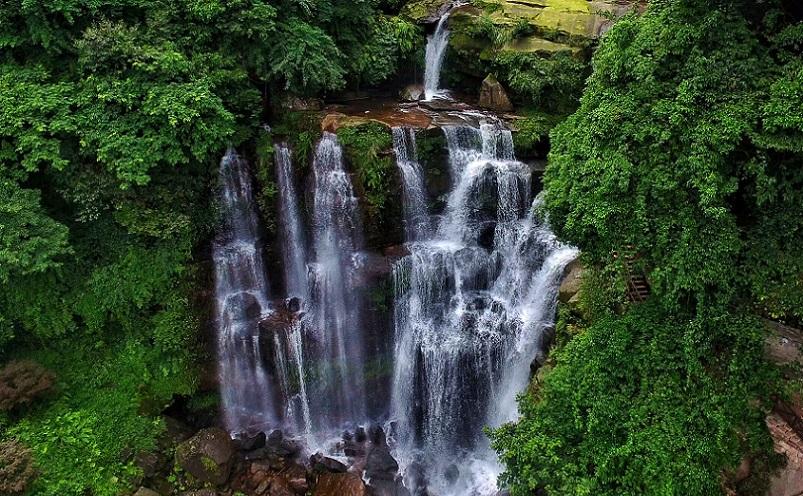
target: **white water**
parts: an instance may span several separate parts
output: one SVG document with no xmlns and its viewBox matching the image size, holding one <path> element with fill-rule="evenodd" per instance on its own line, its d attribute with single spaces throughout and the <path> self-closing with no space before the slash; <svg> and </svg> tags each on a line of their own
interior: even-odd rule
<svg viewBox="0 0 803 496">
<path fill-rule="evenodd" d="M 307 384 L 313 420 L 318 431 L 334 430 L 366 419 L 365 400 L 363 339 L 360 315 L 361 307 L 355 284 L 357 255 L 362 246 L 362 230 L 358 208 L 358 201 L 354 193 L 350 177 L 344 168 L 341 148 L 334 134 L 325 132 L 317 147 L 313 166 L 315 186 L 312 229 L 313 234 L 314 262 L 310 264 L 311 282 L 309 313 L 305 316 L 304 323 L 312 348 L 309 353 L 316 359 L 314 374 L 316 382 Z"/>
<path fill-rule="evenodd" d="M 422 168 L 418 161 L 414 129 L 408 128 L 394 127 L 392 130 L 394 146 L 398 167 L 402 176 L 403 196 L 403 207 L 405 227 L 405 236 L 408 241 L 422 239 L 428 235 L 429 227 L 429 216 L 427 212 L 427 195 Z"/>
<path fill-rule="evenodd" d="M 295 183 L 290 150 L 285 144 L 278 144 L 275 150 L 275 161 L 279 191 L 280 202 L 279 216 L 282 240 L 281 244 L 287 296 L 300 298 L 304 302 L 308 297 L 309 292 L 306 263 L 307 259 L 306 242 L 303 229 Z"/>
<path fill-rule="evenodd" d="M 257 217 L 255 210 L 248 166 L 231 148 L 221 161 L 220 170 L 221 191 L 220 200 L 224 223 L 213 245 L 213 259 L 215 263 L 215 314 L 218 333 L 219 374 L 225 427 L 232 433 L 258 432 L 278 423 L 276 408 L 276 389 L 269 377 L 265 367 L 258 325 L 259 320 L 271 311 L 267 300 L 268 286 L 265 274 Z"/>
<path fill-rule="evenodd" d="M 435 31 L 432 35 L 428 36 L 425 55 L 425 69 L 424 86 L 425 100 L 429 101 L 436 98 L 445 96 L 444 90 L 440 89 L 440 83 L 441 69 L 448 44 L 450 33 L 447 26 L 448 24 L 449 13 L 446 13 L 439 21 Z"/>
<path fill-rule="evenodd" d="M 443 217 L 431 219 L 438 228 L 430 236 L 407 243 L 411 253 L 394 267 L 396 299 L 395 318 L 395 362 L 390 423 L 395 454 L 406 471 L 406 484 L 411 488 L 426 486 L 434 495 L 493 495 L 500 467 L 482 431 L 484 425 L 496 426 L 517 416 L 516 395 L 527 387 L 531 362 L 541 350 L 543 336 L 553 325 L 557 289 L 565 266 L 576 256 L 576 250 L 559 243 L 546 225 L 534 216 L 529 168 L 514 159 L 511 134 L 492 123 L 479 128 L 446 128 L 453 184 Z"/>
</svg>

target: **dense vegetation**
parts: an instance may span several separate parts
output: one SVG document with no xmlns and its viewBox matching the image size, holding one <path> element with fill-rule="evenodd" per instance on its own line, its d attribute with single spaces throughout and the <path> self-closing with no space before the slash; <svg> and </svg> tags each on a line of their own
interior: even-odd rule
<svg viewBox="0 0 803 496">
<path fill-rule="evenodd" d="M 254 155 L 259 207 L 268 232 L 276 223 L 271 140 L 259 126 L 270 119 L 275 135 L 288 139 L 297 158 L 308 158 L 320 131 L 319 115 L 282 111 L 296 97 L 318 97 L 390 82 L 422 60 L 423 29 L 396 15 L 403 2 L 394 0 L 62 0 L 57 2 L 10 0 L 0 3 L 0 494 L 58 496 L 123 494 L 137 481 L 136 453 L 153 449 L 166 426 L 159 415 L 180 397 L 191 405 L 214 404 L 214 395 L 198 395 L 206 354 L 210 270 L 207 249 L 218 219 L 214 197 L 219 157 L 231 144 Z M 502 53 L 497 48 L 530 31 L 526 24 L 503 30 L 483 22 L 455 33 L 482 39 L 491 49 L 481 58 L 468 49 L 461 60 L 468 71 L 497 74 L 523 115 L 515 140 L 519 154 L 542 150 L 551 129 L 546 204 L 553 230 L 583 251 L 586 270 L 580 304 L 561 309 L 556 350 L 529 392 L 520 399 L 522 419 L 491 434 L 507 470 L 502 479 L 516 495 L 709 495 L 736 486 L 730 475 L 746 456 L 753 460 L 754 475 L 735 487 L 744 494 L 760 494 L 773 458 L 764 417 L 771 402 L 785 393 L 777 372 L 764 360 L 762 317 L 803 324 L 803 10 L 795 0 L 653 0 L 645 13 L 620 20 L 604 37 L 590 64 L 577 54 Z M 399 194 L 389 177 L 391 136 L 383 126 L 371 123 L 338 130 L 375 234 L 389 238 L 399 229 Z M 626 301 L 622 257 L 632 254 L 652 285 L 652 297 L 643 305 Z M 419 141 L 422 164 L 444 153 L 442 136 Z M 466 76 L 446 73 L 453 84 Z"/>
<path fill-rule="evenodd" d="M 9 398 L 0 399 L 0 438 L 14 438 L 2 448 L 15 463 L 0 469 L 20 477 L 0 484 L 13 494 L 27 489 L 38 495 L 117 495 L 137 476 L 131 459 L 138 450 L 151 448 L 163 426 L 157 416 L 177 395 L 192 395 L 198 388 L 203 322 L 209 316 L 200 289 L 207 286 L 208 271 L 201 252 L 217 220 L 210 192 L 216 185 L 216 164 L 225 148 L 255 138 L 269 108 L 279 105 L 286 94 L 313 95 L 384 81 L 421 46 L 420 28 L 391 15 L 396 5 L 372 0 L 186 0 L 171 2 L 136 0 L 34 2 L 10 0 L 0 7 L 0 359 L 31 359 L 46 368 L 0 371 L 0 391 L 14 391 L 15 384 L 35 385 L 53 373 L 55 384 L 43 397 L 11 403 Z"/>
<path fill-rule="evenodd" d="M 522 421 L 494 432 L 495 445 L 509 469 L 503 477 L 517 495 L 544 488 L 548 494 L 630 495 L 715 494 L 731 483 L 727 476 L 746 455 L 755 460 L 754 466 L 768 466 L 772 446 L 762 418 L 774 395 L 782 393 L 774 372 L 764 361 L 761 316 L 799 323 L 803 317 L 803 116 L 803 13 L 795 2 L 762 2 L 652 1 L 646 14 L 619 21 L 601 42 L 579 109 L 551 133 L 552 147 L 545 179 L 549 217 L 558 235 L 582 248 L 586 264 L 614 278 L 594 277 L 586 283 L 586 311 L 567 318 L 562 324 L 577 335 L 553 356 L 554 366 L 535 387 L 535 393 L 521 397 Z M 637 266 L 647 274 L 653 291 L 650 302 L 640 305 L 617 305 L 611 293 L 624 256 L 637 254 Z M 760 494 L 760 473 L 738 488 Z"/>
</svg>

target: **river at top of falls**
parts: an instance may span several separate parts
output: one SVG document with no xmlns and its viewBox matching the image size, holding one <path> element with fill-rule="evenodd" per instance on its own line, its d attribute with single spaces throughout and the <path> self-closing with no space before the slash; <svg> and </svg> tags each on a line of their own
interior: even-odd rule
<svg viewBox="0 0 803 496">
<path fill-rule="evenodd" d="M 446 127 L 452 185 L 444 212 L 418 224 L 432 227 L 428 232 L 407 230 L 409 255 L 395 265 L 395 357 L 390 426 L 394 452 L 405 473 L 405 483 L 412 491 L 428 490 L 437 495 L 494 494 L 500 466 L 481 429 L 486 425 L 496 426 L 517 417 L 516 395 L 526 388 L 531 362 L 542 351 L 544 339 L 552 329 L 558 288 L 565 267 L 577 254 L 576 250 L 559 243 L 536 212 L 540 199 L 531 199 L 531 172 L 528 166 L 515 160 L 510 132 L 491 122 L 480 127 Z M 408 140 L 395 139 L 406 207 L 421 203 L 419 180 L 415 159 L 402 148 Z M 393 130 L 396 137 L 412 131 Z"/>
</svg>

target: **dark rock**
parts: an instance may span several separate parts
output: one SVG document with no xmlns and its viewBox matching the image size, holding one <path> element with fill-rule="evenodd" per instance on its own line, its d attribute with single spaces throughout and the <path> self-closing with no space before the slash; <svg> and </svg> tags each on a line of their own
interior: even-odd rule
<svg viewBox="0 0 803 496">
<path fill-rule="evenodd" d="M 197 489 L 199 490 L 194 490 L 181 493 L 181 496 L 218 496 L 218 493 L 216 491 L 209 489 Z"/>
<path fill-rule="evenodd" d="M 220 485 L 224 484 L 228 480 L 235 454 L 235 447 L 233 442 L 226 432 L 218 428 L 210 428 L 199 431 L 196 435 L 179 445 L 176 450 L 176 461 L 180 467 L 199 481 Z"/>
<path fill-rule="evenodd" d="M 372 444 L 376 446 L 387 446 L 386 437 L 384 430 L 379 426 L 375 425 L 369 429 L 369 433 Z"/>
<path fill-rule="evenodd" d="M 298 313 L 301 309 L 301 302 L 300 298 L 296 297 L 291 297 L 286 302 L 286 306 L 287 310 L 294 313 Z"/>
<path fill-rule="evenodd" d="M 281 474 L 285 479 L 290 487 L 298 494 L 305 494 L 309 491 L 310 485 L 307 476 L 307 471 L 305 467 L 297 463 L 289 463 L 281 472 Z"/>
<path fill-rule="evenodd" d="M 368 485 L 369 494 L 372 496 L 410 496 L 410 491 L 404 487 L 400 480 L 379 480 L 371 479 Z"/>
<path fill-rule="evenodd" d="M 478 106 L 499 112 L 508 112 L 513 110 L 513 106 L 504 88 L 494 75 L 490 74 L 482 81 Z"/>
<path fill-rule="evenodd" d="M 251 451 L 265 447 L 267 439 L 264 432 L 261 432 L 255 435 L 249 437 L 246 433 L 242 438 L 235 439 L 235 445 L 239 450 L 244 451 Z"/>
<path fill-rule="evenodd" d="M 347 472 L 348 468 L 346 465 L 334 459 L 324 456 L 320 453 L 315 453 L 310 458 L 310 463 L 315 470 L 327 472 L 339 473 L 343 473 Z"/>
<path fill-rule="evenodd" d="M 419 84 L 413 84 L 405 87 L 400 93 L 400 97 L 402 101 L 407 102 L 415 102 L 424 99 L 424 89 L 423 85 Z"/>
<path fill-rule="evenodd" d="M 359 443 L 363 443 L 368 440 L 367 439 L 367 435 L 365 429 L 361 426 L 356 429 L 355 434 L 355 441 Z"/>
<path fill-rule="evenodd" d="M 136 466 L 142 470 L 143 477 L 150 478 L 155 476 L 165 464 L 165 460 L 156 453 L 150 452 L 139 452 L 135 457 L 134 462 Z"/>
<path fill-rule="evenodd" d="M 399 466 L 397 462 L 390 453 L 389 448 L 385 445 L 379 445 L 373 447 L 369 452 L 367 458 L 365 468 L 366 477 L 372 480 L 378 479 L 385 480 L 394 480 L 398 474 Z"/>
<path fill-rule="evenodd" d="M 414 461 L 409 464 L 406 470 L 405 479 L 406 484 L 408 485 L 415 496 L 424 496 L 428 494 L 427 489 L 428 482 L 426 476 L 426 470 L 420 462 Z"/>
<path fill-rule="evenodd" d="M 367 496 L 368 492 L 361 478 L 355 474 L 349 473 L 325 473 L 320 476 L 312 493 L 313 496 Z"/>
</svg>

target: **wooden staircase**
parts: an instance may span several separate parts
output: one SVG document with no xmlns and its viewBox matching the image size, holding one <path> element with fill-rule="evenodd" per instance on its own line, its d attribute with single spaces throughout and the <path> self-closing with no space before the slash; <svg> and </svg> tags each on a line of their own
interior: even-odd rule
<svg viewBox="0 0 803 496">
<path fill-rule="evenodd" d="M 631 302 L 644 302 L 649 297 L 651 292 L 649 283 L 643 270 L 636 264 L 640 256 L 633 250 L 632 246 L 628 246 L 626 251 L 620 253 L 615 251 L 613 255 L 616 260 L 622 258 L 624 261 L 624 274 L 627 286 L 628 297 Z"/>
</svg>

